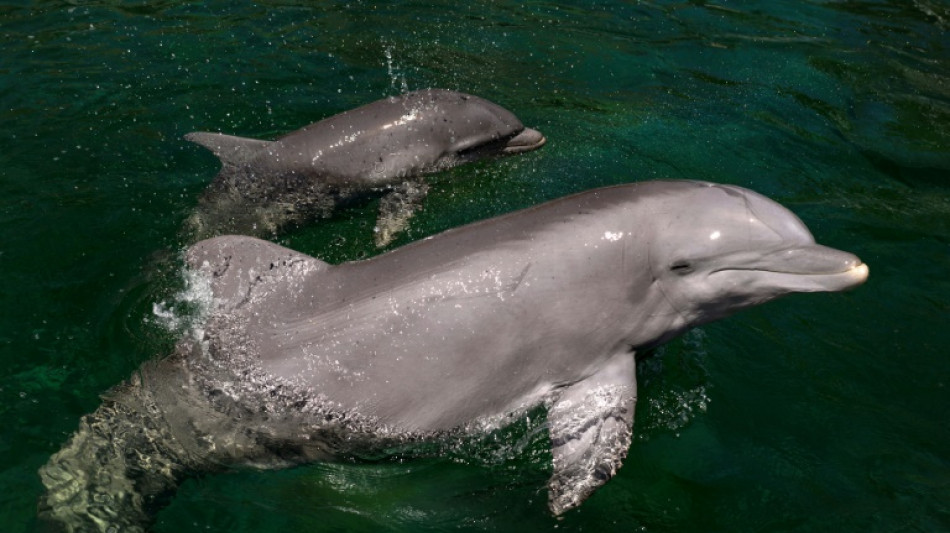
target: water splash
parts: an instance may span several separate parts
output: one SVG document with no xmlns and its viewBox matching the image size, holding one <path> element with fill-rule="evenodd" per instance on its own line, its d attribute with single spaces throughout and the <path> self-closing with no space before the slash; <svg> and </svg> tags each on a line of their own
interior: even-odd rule
<svg viewBox="0 0 950 533">
<path fill-rule="evenodd" d="M 383 51 L 386 62 L 387 72 L 390 79 L 390 86 L 391 92 L 405 93 L 410 91 L 405 74 L 399 66 L 394 63 L 393 56 L 393 45 L 384 43 L 384 47 Z"/>
<path fill-rule="evenodd" d="M 705 386 L 699 386 L 691 389 L 678 391 L 674 390 L 665 392 L 658 397 L 648 399 L 649 408 L 654 414 L 650 429 L 663 429 L 676 432 L 678 437 L 678 431 L 687 426 L 697 415 L 706 412 L 710 399 Z"/>
<path fill-rule="evenodd" d="M 200 329 L 212 309 L 213 297 L 210 281 L 206 275 L 198 271 L 183 267 L 181 271 L 182 288 L 170 297 L 152 304 L 152 315 L 145 318 L 146 321 L 154 324 L 177 336 L 185 335 L 198 339 L 203 338 Z"/>
<path fill-rule="evenodd" d="M 684 335 L 680 341 L 669 344 L 659 349 L 654 357 L 639 362 L 641 390 L 655 389 L 649 393 L 641 393 L 640 403 L 637 408 L 634 436 L 641 441 L 649 440 L 651 436 L 673 432 L 676 436 L 696 418 L 706 412 L 711 401 L 707 388 L 709 375 L 704 364 L 707 355 L 705 331 L 694 329 Z"/>
</svg>

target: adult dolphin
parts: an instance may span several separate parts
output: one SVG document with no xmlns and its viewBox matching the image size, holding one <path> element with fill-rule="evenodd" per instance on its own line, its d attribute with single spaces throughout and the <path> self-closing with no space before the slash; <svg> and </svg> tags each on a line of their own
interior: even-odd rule
<svg viewBox="0 0 950 533">
<path fill-rule="evenodd" d="M 136 377 L 110 394 L 98 411 L 84 418 L 74 438 L 39 472 L 49 492 L 41 503 L 44 516 L 74 528 L 141 527 L 153 506 L 187 474 L 233 464 L 275 466 L 376 453 L 423 440 L 447 439 L 500 427 L 535 406 L 546 405 L 554 468 L 548 487 L 550 509 L 557 515 L 578 505 L 617 471 L 630 443 L 637 392 L 634 354 L 660 344 L 688 329 L 792 292 L 840 291 L 864 283 L 869 270 L 855 255 L 818 245 L 796 215 L 759 194 L 738 187 L 686 181 L 660 181 L 598 189 L 439 234 L 370 259 L 333 266 L 303 254 L 252 237 L 226 236 L 196 243 L 187 253 L 188 262 L 209 285 L 213 300 L 195 338 L 183 341 L 174 357 L 145 365 Z"/>
<path fill-rule="evenodd" d="M 187 222 L 197 239 L 227 232 L 258 236 L 272 233 L 285 224 L 331 214 L 336 205 L 371 192 L 384 192 L 374 239 L 379 247 L 388 244 L 397 232 L 405 228 L 428 190 L 420 175 L 491 156 L 514 154 L 537 149 L 545 143 L 545 137 L 538 131 L 525 127 L 513 113 L 483 98 L 448 90 L 428 89 L 384 99 L 319 121 L 270 142 L 215 133 L 193 132 L 184 138 L 207 148 L 220 158 L 223 168 L 200 199 L 198 209 Z"/>
</svg>

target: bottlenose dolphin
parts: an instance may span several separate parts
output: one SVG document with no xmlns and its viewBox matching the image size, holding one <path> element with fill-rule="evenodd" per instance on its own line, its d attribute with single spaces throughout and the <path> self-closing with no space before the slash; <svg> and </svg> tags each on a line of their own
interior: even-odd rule
<svg viewBox="0 0 950 533">
<path fill-rule="evenodd" d="M 192 132 L 184 137 L 210 150 L 221 159 L 222 169 L 201 197 L 196 211 L 188 220 L 189 231 L 198 239 L 228 232 L 261 236 L 272 233 L 287 223 L 299 223 L 309 218 L 329 216 L 337 205 L 372 192 L 384 193 L 374 239 L 382 247 L 404 228 L 428 191 L 420 175 L 487 157 L 535 150 L 545 143 L 544 135 L 525 126 L 509 111 L 485 99 L 453 91 L 429 89 L 388 98 L 327 118 L 269 142 L 216 133 Z"/>
<path fill-rule="evenodd" d="M 540 404 L 546 408 L 553 458 L 548 507 L 557 515 L 576 507 L 618 470 L 630 444 L 637 391 L 634 356 L 691 328 L 792 292 L 841 291 L 864 283 L 869 269 L 854 255 L 819 245 L 796 215 L 766 197 L 739 187 L 687 181 L 659 181 L 597 189 L 452 230 L 366 260 L 334 265 L 254 237 L 226 236 L 199 242 L 187 251 L 187 261 L 214 295 L 194 338 L 184 339 L 173 357 L 144 365 L 135 377 L 109 394 L 98 411 L 85 417 L 73 439 L 39 472 L 49 492 L 41 502 L 42 516 L 72 528 L 141 527 L 162 498 L 188 474 L 234 464 L 274 467 L 345 457 L 373 457 L 423 441 L 450 439 L 498 428 Z"/>
</svg>

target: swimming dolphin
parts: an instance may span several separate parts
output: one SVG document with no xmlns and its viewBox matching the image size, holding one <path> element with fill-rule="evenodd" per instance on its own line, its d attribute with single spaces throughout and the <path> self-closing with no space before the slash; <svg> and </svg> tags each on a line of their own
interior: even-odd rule
<svg viewBox="0 0 950 533">
<path fill-rule="evenodd" d="M 841 291 L 864 283 L 869 268 L 852 254 L 818 245 L 803 223 L 787 209 L 757 193 L 733 186 L 687 181 L 659 181 L 597 189 L 442 233 L 370 259 L 335 265 L 253 237 L 226 236 L 200 242 L 187 251 L 187 261 L 214 296 L 195 338 L 184 340 L 171 358 L 145 365 L 137 376 L 111 393 L 98 411 L 84 418 L 72 440 L 39 472 L 49 492 L 41 503 L 44 517 L 65 523 L 141 527 L 158 501 L 188 474 L 236 464 L 272 467 L 344 457 L 372 456 L 421 441 L 455 438 L 498 428 L 538 405 L 546 406 L 554 469 L 548 485 L 550 510 L 557 515 L 577 506 L 617 471 L 630 445 L 636 397 L 635 355 L 689 329 L 792 292 Z"/>
<path fill-rule="evenodd" d="M 327 118 L 269 142 L 216 133 L 194 132 L 184 138 L 209 149 L 221 159 L 222 169 L 200 199 L 198 209 L 187 221 L 196 239 L 227 232 L 263 236 L 289 223 L 298 223 L 313 217 L 329 216 L 336 205 L 371 192 L 386 193 L 381 202 L 375 237 L 378 246 L 385 246 L 404 228 L 428 191 L 420 175 L 491 156 L 521 153 L 542 147 L 546 139 L 540 132 L 525 127 L 512 112 L 482 98 L 449 90 L 429 89 L 388 98 Z"/>
</svg>

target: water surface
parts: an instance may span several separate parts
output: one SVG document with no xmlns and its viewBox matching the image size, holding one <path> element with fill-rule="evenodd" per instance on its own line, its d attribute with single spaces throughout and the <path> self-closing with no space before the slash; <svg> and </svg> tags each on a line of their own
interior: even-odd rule
<svg viewBox="0 0 950 533">
<path fill-rule="evenodd" d="M 31 531 L 41 486 L 36 471 L 99 402 L 99 395 L 129 376 L 142 362 L 168 353 L 174 338 L 154 310 L 179 290 L 180 225 L 217 169 L 215 158 L 180 138 L 191 130 L 210 130 L 268 139 L 342 110 L 409 89 L 445 86 L 499 102 L 549 138 L 545 149 L 516 158 L 461 167 L 435 179 L 426 207 L 397 245 L 452 227 L 592 187 L 660 178 L 693 178 L 742 185 L 770 195 L 800 215 L 821 243 L 855 252 L 872 267 L 868 284 L 849 294 L 796 295 L 692 332 L 639 366 L 640 396 L 633 444 L 622 472 L 578 510 L 556 521 L 546 512 L 547 442 L 539 420 L 526 421 L 448 456 L 421 460 L 314 466 L 276 472 L 237 472 L 188 481 L 158 520 L 156 532 L 386 531 L 950 531 L 950 435 L 946 414 L 950 392 L 950 281 L 950 6 L 944 1 L 590 2 L 571 5 L 543 2 L 350 2 L 0 2 L 0 334 L 0 530 Z M 280 237 L 280 243 L 335 263 L 376 254 L 369 236 L 376 210 L 372 203 Z"/>
</svg>

